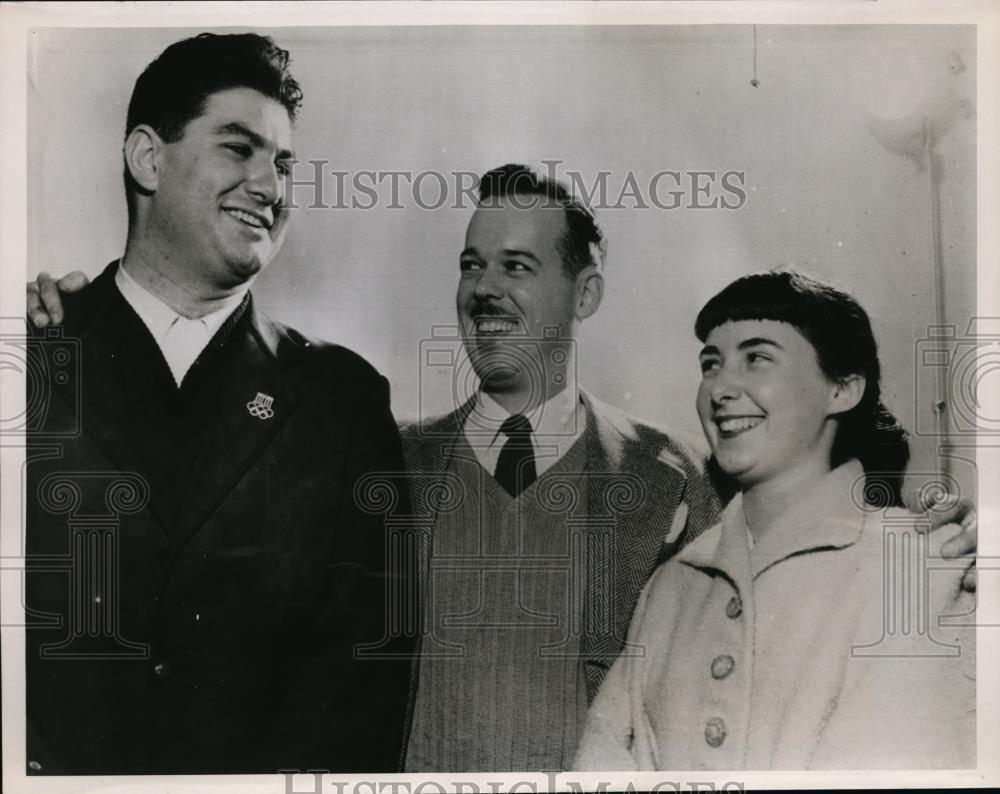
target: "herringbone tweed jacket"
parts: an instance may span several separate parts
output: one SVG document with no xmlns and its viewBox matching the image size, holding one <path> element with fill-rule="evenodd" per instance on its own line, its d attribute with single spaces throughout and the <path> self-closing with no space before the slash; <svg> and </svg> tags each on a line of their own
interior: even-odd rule
<svg viewBox="0 0 1000 794">
<path fill-rule="evenodd" d="M 581 646 L 588 701 L 594 698 L 610 666 L 621 653 L 639 594 L 658 562 L 714 524 L 718 519 L 721 503 L 707 471 L 704 455 L 693 445 L 681 441 L 652 426 L 641 422 L 581 391 L 587 419 L 583 440 L 586 446 L 587 517 L 589 534 Z M 448 482 L 447 471 L 454 444 L 475 401 L 470 400 L 455 412 L 423 422 L 400 426 L 416 522 L 425 529 L 432 528 L 437 514 L 455 494 L 454 483 Z M 429 541 L 426 535 L 421 552 L 421 569 L 426 582 Z"/>
</svg>

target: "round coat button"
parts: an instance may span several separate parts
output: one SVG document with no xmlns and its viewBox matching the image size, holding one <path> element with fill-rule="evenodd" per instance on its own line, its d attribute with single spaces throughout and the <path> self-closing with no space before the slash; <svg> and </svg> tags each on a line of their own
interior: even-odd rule
<svg viewBox="0 0 1000 794">
<path fill-rule="evenodd" d="M 715 717 L 709 720 L 706 725 L 704 734 L 707 744 L 714 748 L 721 746 L 726 738 L 727 732 L 724 721 L 720 718 Z"/>
<path fill-rule="evenodd" d="M 169 662 L 162 662 L 154 665 L 153 670 L 155 677 L 161 680 L 167 680 L 171 674 L 171 668 Z"/>
<path fill-rule="evenodd" d="M 714 679 L 722 679 L 728 676 L 733 670 L 735 666 L 735 662 L 733 657 L 727 654 L 723 654 L 714 658 L 711 664 L 711 674 Z"/>
<path fill-rule="evenodd" d="M 726 606 L 726 615 L 731 619 L 735 619 L 741 616 L 742 612 L 742 604 L 739 596 L 732 596 L 729 600 Z"/>
</svg>

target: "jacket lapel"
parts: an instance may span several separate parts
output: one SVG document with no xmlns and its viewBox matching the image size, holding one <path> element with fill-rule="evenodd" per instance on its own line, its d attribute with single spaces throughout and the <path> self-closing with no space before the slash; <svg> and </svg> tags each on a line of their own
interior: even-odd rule
<svg viewBox="0 0 1000 794">
<path fill-rule="evenodd" d="M 586 393 L 582 393 L 587 415 L 586 439 L 588 482 L 588 524 L 605 537 L 592 540 L 587 556 L 587 575 L 582 645 L 588 696 L 592 700 L 607 670 L 620 653 L 639 593 L 657 562 L 673 518 L 682 498 L 687 478 L 683 470 L 640 442 L 630 422 Z"/>
<path fill-rule="evenodd" d="M 248 322 L 235 330 L 229 343 L 237 346 L 229 355 L 226 376 L 222 379 L 214 409 L 218 413 L 193 474 L 192 486 L 181 510 L 172 541 L 174 554 L 206 520 L 230 492 L 295 411 L 302 397 L 293 368 L 301 361 L 302 349 L 290 342 L 279 347 L 285 336 L 271 322 L 256 313 L 251 299 Z"/>
<path fill-rule="evenodd" d="M 119 471 L 137 473 L 145 483 L 151 480 L 137 443 L 140 436 L 133 422 L 145 409 L 136 389 L 137 377 L 156 377 L 155 366 L 147 373 L 125 372 L 125 361 L 140 361 L 159 354 L 156 344 L 141 321 L 135 318 L 114 284 L 116 262 L 109 265 L 91 285 L 77 296 L 65 296 L 66 318 L 62 339 L 77 349 L 71 354 L 79 357 L 78 379 L 52 378 L 53 390 L 66 404 L 72 414 L 79 416 L 82 428 Z M 148 507 L 166 533 L 169 513 L 162 494 L 150 488 Z M 42 344 L 52 344 L 55 338 L 43 331 L 48 340 Z"/>
<path fill-rule="evenodd" d="M 403 428 L 402 437 L 410 488 L 413 512 L 418 533 L 419 576 L 421 589 L 427 580 L 433 544 L 433 529 L 438 513 L 446 499 L 462 496 L 446 480 L 448 464 L 465 420 L 475 403 L 474 396 L 454 412 L 422 425 L 418 424 Z"/>
<path fill-rule="evenodd" d="M 473 397 L 455 411 L 424 424 L 418 423 L 401 425 L 400 432 L 409 487 L 414 527 L 417 538 L 418 590 L 422 622 L 425 616 L 424 607 L 429 598 L 428 587 L 434 524 L 443 501 L 449 495 L 455 496 L 444 479 L 447 471 L 447 466 L 462 426 L 474 404 Z M 412 659 L 407 709 L 406 730 L 400 764 L 400 768 L 405 767 L 405 759 L 416 699 L 424 637 L 427 627 L 423 626 L 417 640 Z"/>
</svg>

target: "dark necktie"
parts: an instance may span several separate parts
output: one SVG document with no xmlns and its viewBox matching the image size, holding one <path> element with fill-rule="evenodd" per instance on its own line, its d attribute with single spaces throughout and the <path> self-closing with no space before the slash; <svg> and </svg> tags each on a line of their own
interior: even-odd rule
<svg viewBox="0 0 1000 794">
<path fill-rule="evenodd" d="M 509 437 L 498 456 L 494 479 L 514 497 L 533 483 L 536 478 L 534 455 L 531 439 L 532 425 L 525 416 L 518 414 L 509 417 L 500 427 L 500 432 Z"/>
</svg>

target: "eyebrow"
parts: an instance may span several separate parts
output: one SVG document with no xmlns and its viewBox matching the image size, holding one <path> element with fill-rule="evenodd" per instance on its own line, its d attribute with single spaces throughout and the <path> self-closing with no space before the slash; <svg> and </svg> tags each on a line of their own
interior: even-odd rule
<svg viewBox="0 0 1000 794">
<path fill-rule="evenodd" d="M 783 346 L 771 339 L 760 337 L 754 337 L 742 341 L 737 345 L 738 350 L 744 350 L 748 348 L 760 346 L 762 345 L 774 347 L 783 351 Z"/>
<path fill-rule="evenodd" d="M 541 260 L 535 255 L 529 251 L 517 249 L 503 249 L 501 253 L 507 257 L 521 257 L 530 259 L 539 264 L 541 264 Z"/>
<path fill-rule="evenodd" d="M 251 142 L 256 148 L 268 148 L 268 141 L 262 136 L 239 122 L 229 122 L 218 126 L 214 132 L 218 135 L 237 135 L 245 138 Z M 294 152 L 286 149 L 280 149 L 277 153 L 277 159 L 294 159 Z"/>
<path fill-rule="evenodd" d="M 737 349 L 742 351 L 746 349 L 763 345 L 774 347 L 780 350 L 784 350 L 783 346 L 773 340 L 762 337 L 754 337 L 742 341 L 737 345 Z M 699 356 L 714 355 L 721 355 L 718 347 L 711 345 L 707 345 L 700 351 Z"/>
<path fill-rule="evenodd" d="M 530 259 L 539 264 L 542 264 L 540 259 L 530 251 L 515 249 L 503 249 L 500 253 L 505 257 L 521 257 Z M 461 252 L 460 257 L 468 255 L 481 256 L 477 248 L 473 247 L 467 247 Z"/>
</svg>

